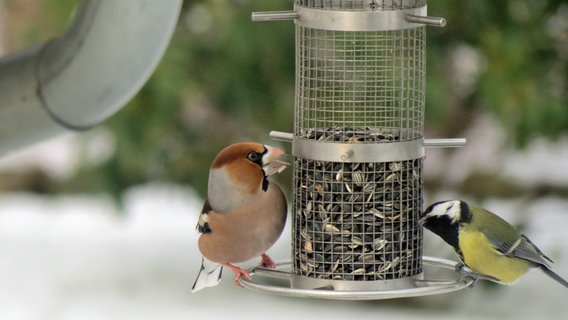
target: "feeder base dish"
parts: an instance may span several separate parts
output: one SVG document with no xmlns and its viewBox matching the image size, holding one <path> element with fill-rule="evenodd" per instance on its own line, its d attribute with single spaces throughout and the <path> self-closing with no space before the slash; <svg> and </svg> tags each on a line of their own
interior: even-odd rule
<svg viewBox="0 0 568 320">
<path fill-rule="evenodd" d="M 290 287 L 290 282 L 291 276 L 290 269 L 291 265 L 290 261 L 278 263 L 275 269 L 270 269 L 262 267 L 255 267 L 248 270 L 252 277 L 252 281 L 245 278 L 240 278 L 240 285 L 248 289 L 260 292 L 293 297 L 317 298 L 326 299 L 349 300 L 376 300 L 413 297 L 445 293 L 456 291 L 473 285 L 475 279 L 466 273 L 461 273 L 456 262 L 450 260 L 426 256 L 422 258 L 424 267 L 427 271 L 438 269 L 443 269 L 452 275 L 451 279 L 426 279 L 414 280 L 414 288 L 387 290 L 335 290 L 331 287 L 326 287 L 315 289 L 299 289 Z M 431 272 L 425 272 L 426 275 Z"/>
</svg>

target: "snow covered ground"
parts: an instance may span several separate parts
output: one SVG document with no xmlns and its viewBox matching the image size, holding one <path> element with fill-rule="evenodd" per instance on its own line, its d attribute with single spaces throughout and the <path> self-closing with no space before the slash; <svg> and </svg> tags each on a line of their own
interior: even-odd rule
<svg viewBox="0 0 568 320">
<path fill-rule="evenodd" d="M 525 276 L 515 286 L 486 289 L 480 282 L 474 289 L 426 298 L 416 298 L 405 304 L 393 301 L 360 302 L 312 300 L 265 295 L 233 286 L 230 273 L 226 272 L 220 285 L 192 295 L 189 290 L 199 269 L 200 257 L 196 247 L 195 222 L 201 203 L 190 189 L 166 184 L 153 184 L 131 189 L 126 198 L 124 212 L 119 213 L 107 197 L 94 195 L 50 198 L 27 194 L 13 194 L 0 196 L 0 319 L 226 319 L 233 314 L 238 319 L 342 318 L 387 316 L 391 319 L 411 319 L 419 315 L 424 319 L 474 319 L 491 317 L 525 319 L 560 317 L 561 310 L 567 310 L 568 291 L 536 271 Z M 562 226 L 568 226 L 568 202 L 563 199 L 546 199 L 530 206 L 529 211 L 546 211 L 536 219 L 531 219 L 531 228 L 526 232 L 547 252 L 556 259 L 555 270 L 568 277 L 568 233 L 564 232 Z M 288 230 L 271 253 L 277 259 L 288 259 L 290 235 Z M 441 242 L 429 234 L 427 254 L 436 256 Z M 516 206 L 495 201 L 494 206 L 504 212 Z"/>
<path fill-rule="evenodd" d="M 197 235 L 194 228 L 202 200 L 195 195 L 191 188 L 163 183 L 155 183 L 132 188 L 124 198 L 125 207 L 119 210 L 106 195 L 83 195 L 47 197 L 24 193 L 0 194 L 0 319 L 229 319 L 340 319 L 344 318 L 427 319 L 561 319 L 568 310 L 568 291 L 538 271 L 529 273 L 513 286 L 489 286 L 480 282 L 473 288 L 450 294 L 401 300 L 369 301 L 336 301 L 282 297 L 262 294 L 233 286 L 230 272 L 225 273 L 222 283 L 218 287 L 206 289 L 196 294 L 190 294 L 190 288 L 199 269 L 200 256 L 196 247 Z M 525 233 L 556 261 L 554 270 L 568 278 L 568 199 L 545 198 L 528 204 L 522 199 L 512 201 L 490 200 L 483 204 L 509 220 L 514 220 L 520 207 L 529 223 Z M 514 166 L 535 168 L 534 177 L 546 175 L 539 172 L 542 156 L 549 160 L 566 148 L 566 140 L 562 140 L 562 145 L 550 145 L 540 142 L 535 148 L 536 155 L 510 153 L 503 156 L 513 163 L 506 173 L 515 178 Z M 30 159 L 29 151 L 41 154 L 51 166 L 71 166 L 74 162 L 68 159 L 56 159 L 52 152 L 69 145 L 73 138 L 66 137 L 24 152 L 23 157 Z M 453 258 L 449 249 L 436 236 L 426 233 L 426 255 Z M 290 231 L 286 230 L 283 237 L 269 253 L 277 260 L 289 259 Z M 17 155 L 0 160 L 0 169 L 20 162 Z M 555 163 L 546 165 L 566 165 L 568 156 L 564 156 Z M 55 175 L 66 175 L 65 170 L 55 168 Z M 530 180 L 526 174 L 520 179 Z M 449 191 L 446 196 L 456 196 Z"/>
</svg>

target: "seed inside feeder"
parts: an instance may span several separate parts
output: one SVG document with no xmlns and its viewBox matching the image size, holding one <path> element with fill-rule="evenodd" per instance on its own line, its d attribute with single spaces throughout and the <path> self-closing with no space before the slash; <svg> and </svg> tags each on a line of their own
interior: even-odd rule
<svg viewBox="0 0 568 320">
<path fill-rule="evenodd" d="M 421 272 L 421 229 L 417 222 L 422 207 L 421 184 L 422 159 L 416 159 L 392 162 L 349 163 L 320 161 L 308 159 L 296 158 L 295 169 L 294 233 L 294 272 L 300 275 L 318 279 L 341 280 L 379 280 L 394 279 L 412 276 Z M 300 138 L 334 142 L 348 142 L 355 137 L 360 143 L 399 141 L 399 136 L 385 131 L 368 129 L 335 128 L 322 130 L 304 130 Z"/>
<path fill-rule="evenodd" d="M 368 128 L 334 127 L 336 128 L 320 129 L 302 129 L 299 136 L 303 139 L 325 142 L 359 143 L 372 142 L 379 142 L 400 141 L 401 137 L 400 133 L 395 132 L 392 130 L 388 130 Z"/>
</svg>

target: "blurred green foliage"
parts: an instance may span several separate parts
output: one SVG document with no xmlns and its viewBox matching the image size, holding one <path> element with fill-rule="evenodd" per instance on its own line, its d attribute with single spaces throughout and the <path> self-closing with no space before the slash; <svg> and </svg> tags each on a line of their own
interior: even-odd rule
<svg viewBox="0 0 568 320">
<path fill-rule="evenodd" d="M 522 147 L 537 136 L 554 138 L 568 129 L 568 5 L 565 0 L 543 1 L 510 0 L 506 1 L 461 1 L 437 0 L 428 2 L 430 14 L 446 17 L 449 23 L 446 28 L 436 30 L 430 29 L 428 52 L 428 68 L 427 123 L 442 131 L 445 125 L 453 133 L 464 129 L 475 113 L 488 111 L 492 113 L 502 124 L 510 142 Z M 457 47 L 464 45 L 474 50 L 481 60 L 481 69 L 474 79 L 471 92 L 459 95 L 453 75 L 454 68 L 448 68 L 448 63 Z"/>
<path fill-rule="evenodd" d="M 138 95 L 123 109 L 103 125 L 114 135 L 115 152 L 101 164 L 83 167 L 73 180 L 60 187 L 69 190 L 106 190 L 117 196 L 128 186 L 150 180 L 167 180 L 195 186 L 202 195 L 205 191 L 208 165 L 219 149 L 233 141 L 254 140 L 269 143 L 268 134 L 270 130 L 292 131 L 293 122 L 294 86 L 294 26 L 292 22 L 250 22 L 250 12 L 257 11 L 288 10 L 293 8 L 293 0 L 266 1 L 256 0 L 209 0 L 205 1 L 186 1 L 170 46 L 154 74 Z M 430 134 L 438 137 L 457 136 L 470 125 L 478 114 L 491 113 L 502 125 L 510 143 L 522 147 L 535 137 L 542 136 L 554 138 L 568 130 L 568 5 L 565 0 L 543 1 L 531 0 L 469 1 L 430 0 L 428 4 L 429 15 L 446 17 L 448 23 L 446 28 L 428 28 L 426 126 Z M 44 1 L 42 19 L 67 22 L 69 14 L 79 1 Z M 54 30 L 65 27 L 61 22 Z M 42 32 L 41 27 L 36 27 L 35 32 Z"/>
</svg>

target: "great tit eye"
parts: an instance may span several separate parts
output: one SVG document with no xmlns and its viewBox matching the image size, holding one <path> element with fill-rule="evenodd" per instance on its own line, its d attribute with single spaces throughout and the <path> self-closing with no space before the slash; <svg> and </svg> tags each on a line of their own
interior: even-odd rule
<svg viewBox="0 0 568 320">
<path fill-rule="evenodd" d="M 259 161 L 260 157 L 260 155 L 256 152 L 249 152 L 246 157 L 247 157 L 247 159 L 255 163 Z"/>
</svg>

